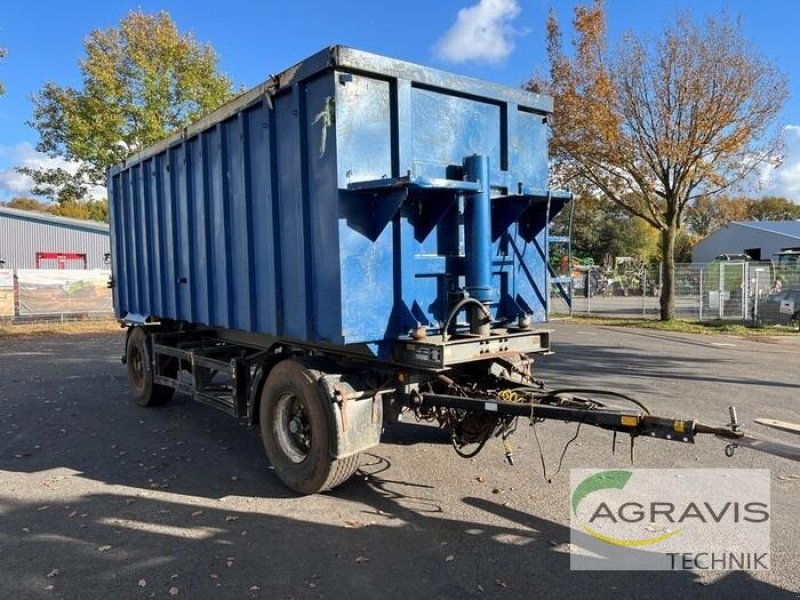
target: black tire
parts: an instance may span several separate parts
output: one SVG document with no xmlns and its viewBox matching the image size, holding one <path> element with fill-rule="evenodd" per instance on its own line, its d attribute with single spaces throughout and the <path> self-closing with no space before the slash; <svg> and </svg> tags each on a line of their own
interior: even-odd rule
<svg viewBox="0 0 800 600">
<path fill-rule="evenodd" d="M 349 479 L 359 467 L 359 454 L 335 460 L 331 457 L 329 450 L 332 431 L 324 403 L 331 402 L 318 383 L 322 373 L 297 360 L 287 359 L 277 364 L 269 374 L 261 393 L 260 416 L 261 435 L 268 459 L 279 479 L 288 487 L 301 494 L 313 494 L 332 489 Z"/>
<path fill-rule="evenodd" d="M 138 405 L 145 407 L 164 405 L 174 394 L 174 388 L 154 383 L 152 370 L 146 363 L 146 357 L 150 355 L 146 350 L 147 337 L 142 328 L 136 327 L 131 331 L 127 341 L 126 352 L 126 363 L 129 382 L 135 400 Z"/>
</svg>

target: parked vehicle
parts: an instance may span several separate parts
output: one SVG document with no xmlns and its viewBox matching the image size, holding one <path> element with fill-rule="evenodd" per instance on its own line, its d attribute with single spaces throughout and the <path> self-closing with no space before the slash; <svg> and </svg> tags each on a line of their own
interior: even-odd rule
<svg viewBox="0 0 800 600">
<path fill-rule="evenodd" d="M 494 435 L 503 440 L 509 462 L 513 458 L 507 441 L 519 417 L 580 422 L 622 432 L 691 443 L 696 433 L 711 432 L 738 440 L 742 433 L 679 419 L 655 417 L 624 395 L 611 394 L 629 408 L 616 408 L 569 390 L 549 390 L 531 374 L 534 356 L 550 352 L 550 332 L 540 326 L 548 313 L 546 229 L 571 196 L 548 188 L 547 120 L 552 110 L 552 99 L 338 46 L 320 52 L 244 94 L 198 122 L 134 156 L 109 172 L 114 305 L 117 316 L 128 328 L 125 356 L 133 396 L 143 406 L 161 405 L 179 390 L 259 427 L 267 455 L 279 479 L 301 494 L 331 489 L 349 478 L 359 466 L 359 453 L 379 443 L 384 423 L 404 411 L 445 428 L 458 454 L 472 457 Z"/>
</svg>

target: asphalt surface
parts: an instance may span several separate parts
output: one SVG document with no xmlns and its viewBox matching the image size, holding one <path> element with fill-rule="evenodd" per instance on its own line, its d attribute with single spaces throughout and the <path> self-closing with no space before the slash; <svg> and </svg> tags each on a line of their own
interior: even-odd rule
<svg viewBox="0 0 800 600">
<path fill-rule="evenodd" d="M 536 426 L 552 483 L 545 481 L 531 428 L 524 424 L 514 439 L 516 466 L 506 465 L 500 443 L 490 443 L 476 459 L 460 460 L 435 429 L 399 425 L 365 459 L 360 475 L 330 494 L 299 498 L 283 487 L 268 467 L 257 432 L 212 409 L 178 395 L 166 408 L 142 409 L 130 400 L 121 355 L 122 335 L 18 338 L 0 340 L 0 598 L 558 598 L 795 598 L 800 596 L 800 464 L 742 449 L 730 460 L 717 439 L 699 439 L 695 445 L 649 440 L 636 441 L 636 466 L 770 468 L 773 510 L 771 570 L 755 572 L 574 572 L 569 570 L 569 468 L 630 466 L 627 444 L 612 456 L 610 434 L 586 427 L 569 449 L 560 474 L 554 474 L 562 448 L 575 432 L 575 424 L 545 423 Z M 800 423 L 800 338 L 777 342 L 554 324 L 555 355 L 538 359 L 538 373 L 553 386 L 608 388 L 635 395 L 658 413 L 725 423 L 728 405 L 735 404 L 744 423 L 761 416 Z M 797 436 L 756 427 L 752 430 L 788 442 Z"/>
</svg>

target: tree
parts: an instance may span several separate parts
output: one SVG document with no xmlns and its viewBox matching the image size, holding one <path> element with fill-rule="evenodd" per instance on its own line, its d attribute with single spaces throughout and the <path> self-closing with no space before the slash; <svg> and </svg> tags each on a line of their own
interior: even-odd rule
<svg viewBox="0 0 800 600">
<path fill-rule="evenodd" d="M 48 212 L 48 205 L 33 198 L 21 197 L 15 197 L 8 201 L 1 204 L 3 206 L 14 209 L 41 212 Z"/>
<path fill-rule="evenodd" d="M 771 221 L 800 219 L 800 206 L 783 197 L 767 196 L 760 199 L 741 197 L 730 197 L 723 194 L 715 197 L 700 196 L 686 211 L 686 224 L 688 231 L 698 239 L 702 239 L 717 230 L 732 222 L 739 221 Z"/>
<path fill-rule="evenodd" d="M 47 196 L 59 202 L 79 202 L 86 197 L 91 185 L 104 185 L 106 169 L 221 105 L 233 96 L 230 79 L 218 72 L 216 54 L 208 44 L 200 44 L 192 34 L 181 34 L 166 11 L 153 16 L 135 10 L 123 18 L 118 28 L 93 31 L 85 41 L 85 57 L 78 61 L 84 82 L 81 89 L 61 86 L 49 81 L 34 98 L 33 120 L 29 123 L 41 135 L 36 150 L 69 160 L 70 167 L 46 168 L 20 168 L 20 172 L 30 175 L 35 183 L 34 194 Z"/>
<path fill-rule="evenodd" d="M 108 222 L 108 204 L 106 199 L 90 200 L 83 202 L 66 201 L 56 204 L 42 202 L 33 198 L 16 197 L 6 202 L 0 203 L 0 205 L 15 209 L 47 213 L 55 215 L 85 220 Z"/>
<path fill-rule="evenodd" d="M 767 196 L 751 203 L 748 217 L 752 220 L 764 220 L 771 221 L 800 219 L 800 206 L 785 198 L 772 196 Z"/>
<path fill-rule="evenodd" d="M 95 221 L 108 222 L 108 205 L 105 199 L 99 200 L 91 200 L 84 202 L 65 201 L 58 204 L 51 205 L 48 210 L 51 214 L 78 219 Z"/>
<path fill-rule="evenodd" d="M 691 206 L 687 207 L 685 223 L 688 229 L 699 241 L 715 231 L 734 221 L 743 221 L 750 220 L 752 200 L 744 197 L 731 197 L 723 195 L 715 196 L 700 196 Z"/>
<path fill-rule="evenodd" d="M 579 179 L 587 182 L 618 204 L 658 229 L 664 267 L 660 314 L 663 321 L 674 318 L 674 284 L 675 246 L 689 204 L 701 196 L 712 196 L 745 181 L 763 162 L 773 160 L 780 147 L 779 133 L 771 127 L 787 96 L 786 77 L 770 62 L 758 54 L 743 37 L 740 24 L 727 16 L 709 17 L 699 26 L 686 15 L 679 16 L 656 40 L 642 39 L 629 32 L 612 51 L 607 48 L 605 11 L 601 0 L 575 9 L 574 56 L 564 53 L 558 22 L 552 12 L 548 21 L 549 77 L 535 76 L 528 85 L 531 90 L 547 92 L 555 97 L 555 112 L 551 121 L 552 137 L 551 150 L 556 169 L 568 181 Z"/>
<path fill-rule="evenodd" d="M 618 205 L 602 196 L 587 194 L 576 197 L 571 233 L 573 256 L 580 258 L 592 258 L 596 264 L 602 264 L 609 258 L 620 256 L 636 256 L 647 263 L 658 259 L 658 243 L 654 236 L 657 232 L 649 223 L 625 211 Z M 553 224 L 553 234 L 558 235 L 568 235 L 569 209 L 558 214 Z"/>
</svg>

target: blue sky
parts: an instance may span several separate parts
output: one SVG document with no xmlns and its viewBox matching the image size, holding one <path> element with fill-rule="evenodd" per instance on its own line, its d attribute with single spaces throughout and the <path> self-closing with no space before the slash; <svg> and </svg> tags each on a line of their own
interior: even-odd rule
<svg viewBox="0 0 800 600">
<path fill-rule="evenodd" d="M 219 3 L 168 1 L 83 0 L 76 2 L 6 0 L 0 21 L 0 44 L 9 54 L 0 64 L 0 78 L 6 86 L 6 95 L 0 98 L 0 200 L 27 193 L 29 182 L 12 170 L 17 164 L 39 165 L 49 161 L 32 150 L 39 136 L 24 123 L 31 118 L 31 96 L 48 80 L 63 85 L 80 85 L 78 61 L 83 54 L 83 39 L 92 29 L 113 27 L 128 11 L 140 8 L 147 12 L 168 11 L 181 30 L 192 30 L 199 40 L 211 43 L 221 57 L 221 69 L 238 85 L 250 87 L 327 45 L 342 44 L 513 86 L 524 84 L 535 68 L 546 69 L 544 24 L 548 10 L 553 6 L 564 26 L 572 19 L 573 0 L 404 0 L 400 1 L 364 0 L 229 0 Z M 779 193 L 800 201 L 800 46 L 794 37 L 800 17 L 800 2 L 789 0 L 649 0 L 605 0 L 612 40 L 625 31 L 658 32 L 680 10 L 689 9 L 696 18 L 726 9 L 732 14 L 741 16 L 746 37 L 766 56 L 775 62 L 789 76 L 791 96 L 782 115 L 788 153 L 784 165 L 773 174 L 767 187 L 754 193 Z"/>
</svg>

